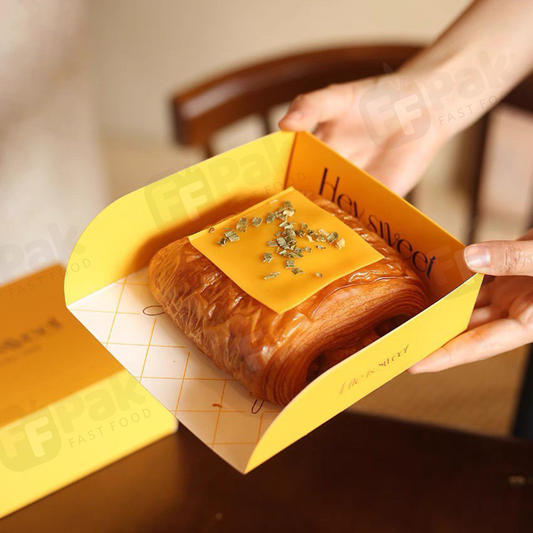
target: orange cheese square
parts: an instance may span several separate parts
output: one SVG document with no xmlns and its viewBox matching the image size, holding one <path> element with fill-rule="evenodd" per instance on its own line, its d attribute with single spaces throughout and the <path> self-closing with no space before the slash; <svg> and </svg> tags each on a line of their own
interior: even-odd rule
<svg viewBox="0 0 533 533">
<path fill-rule="evenodd" d="M 203 230 L 189 237 L 191 244 L 211 261 L 235 283 L 251 296 L 277 313 L 282 313 L 300 304 L 321 289 L 341 277 L 382 259 L 382 255 L 357 234 L 354 230 L 291 187 L 237 215 L 224 220 L 210 229 Z M 292 216 L 287 217 L 287 221 L 293 225 L 293 230 L 300 230 L 302 222 L 317 233 L 322 230 L 327 234 L 337 233 L 338 237 L 335 242 L 317 242 L 315 237 L 310 241 L 306 235 L 293 237 L 303 257 L 292 258 L 295 268 L 299 268 L 304 273 L 295 274 L 292 268 L 286 268 L 289 257 L 280 255 L 281 247 L 269 247 L 268 242 L 277 240 L 275 233 L 283 231 L 283 219 L 276 218 L 268 224 L 267 215 L 283 207 L 284 202 L 290 202 L 294 211 Z M 234 230 L 239 239 L 221 246 L 219 242 L 229 230 Z M 237 226 L 241 218 L 247 218 L 246 231 L 240 231 Z M 254 216 L 263 220 L 257 228 L 251 223 Z M 271 262 L 264 262 L 265 253 L 272 254 Z M 344 239 L 344 247 L 336 246 L 340 239 Z M 264 277 L 277 272 L 276 276 L 269 279 Z M 307 246 L 311 251 L 304 251 Z"/>
</svg>

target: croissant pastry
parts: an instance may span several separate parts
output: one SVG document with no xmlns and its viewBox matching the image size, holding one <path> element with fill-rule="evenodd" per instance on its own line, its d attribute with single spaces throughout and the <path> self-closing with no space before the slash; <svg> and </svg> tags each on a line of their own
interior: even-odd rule
<svg viewBox="0 0 533 533">
<path fill-rule="evenodd" d="M 332 282 L 292 309 L 279 315 L 249 295 L 231 280 L 185 238 L 169 244 L 154 256 L 149 267 L 150 286 L 154 296 L 176 325 L 209 357 L 221 368 L 243 384 L 254 397 L 283 405 L 291 401 L 307 384 L 329 368 L 371 343 L 427 306 L 427 300 L 421 280 L 405 260 L 380 237 L 365 227 L 360 220 L 348 214 L 331 202 L 319 196 L 307 194 L 310 199 L 321 208 L 335 215 L 383 255 L 383 259 Z"/>
</svg>

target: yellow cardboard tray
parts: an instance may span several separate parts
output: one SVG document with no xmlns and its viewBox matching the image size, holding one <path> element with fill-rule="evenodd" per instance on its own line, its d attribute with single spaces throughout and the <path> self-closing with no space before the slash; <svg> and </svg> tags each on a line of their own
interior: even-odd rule
<svg viewBox="0 0 533 533">
<path fill-rule="evenodd" d="M 207 445 L 241 472 L 248 472 L 434 351 L 466 328 L 482 281 L 482 275 L 472 275 L 463 262 L 461 243 L 404 200 L 309 134 L 280 132 L 262 138 L 191 167 L 125 196 L 104 210 L 85 230 L 71 258 L 65 283 L 66 300 L 71 310 L 104 344 L 126 368 Z M 157 250 L 176 239 L 194 233 L 231 213 L 241 211 L 288 187 L 321 194 L 362 219 L 411 262 L 425 284 L 432 305 L 420 314 L 316 379 L 285 408 L 254 401 L 239 383 L 213 365 L 166 317 L 151 296 L 146 278 L 146 265 Z M 114 306 L 118 314 L 113 324 L 102 327 L 102 314 Z M 79 264 L 89 264 L 89 268 L 79 269 Z"/>
<path fill-rule="evenodd" d="M 56 266 L 0 288 L 0 518 L 105 466 L 176 430 L 176 419 L 135 380 L 66 309 L 63 292 L 64 270 Z"/>
</svg>

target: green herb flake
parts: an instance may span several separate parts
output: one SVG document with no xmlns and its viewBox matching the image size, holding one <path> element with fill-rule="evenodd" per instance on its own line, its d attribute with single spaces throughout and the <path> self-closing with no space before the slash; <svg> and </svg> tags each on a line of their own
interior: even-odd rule
<svg viewBox="0 0 533 533">
<path fill-rule="evenodd" d="M 338 249 L 342 249 L 345 245 L 345 240 L 342 238 L 340 238 L 336 243 L 335 241 L 335 245 Z"/>
<path fill-rule="evenodd" d="M 293 268 L 292 271 L 294 275 L 304 274 L 305 272 L 299 268 L 297 267 L 295 268 Z"/>
<path fill-rule="evenodd" d="M 263 262 L 267 263 L 271 262 L 273 258 L 273 255 L 274 254 L 266 252 L 268 253 L 264 253 Z"/>
<path fill-rule="evenodd" d="M 319 278 L 323 278 L 323 275 L 321 273 L 317 272 L 316 271 L 315 276 Z"/>
<path fill-rule="evenodd" d="M 276 241 L 268 241 L 267 244 L 268 247 L 275 248 L 279 245 L 278 244 Z"/>
<path fill-rule="evenodd" d="M 339 236 L 337 232 L 331 232 L 326 238 L 327 242 L 331 244 L 336 240 L 337 240 Z"/>
<path fill-rule="evenodd" d="M 320 250 L 326 250 L 326 247 L 321 245 L 317 245 L 316 248 Z"/>
<path fill-rule="evenodd" d="M 246 232 L 248 223 L 248 219 L 245 217 L 241 217 L 243 218 L 240 218 L 236 226 L 236 229 L 241 232 Z"/>
<path fill-rule="evenodd" d="M 263 219 L 259 217 L 254 217 L 251 222 L 253 227 L 259 227 L 263 221 Z"/>
<path fill-rule="evenodd" d="M 293 269 L 295 267 L 295 263 L 293 259 L 287 259 L 285 263 L 285 268 L 288 269 Z"/>
<path fill-rule="evenodd" d="M 273 272 L 265 276 L 264 277 L 265 280 L 273 279 L 277 277 L 280 273 L 281 272 Z"/>
<path fill-rule="evenodd" d="M 296 243 L 296 237 L 294 233 L 295 232 L 290 232 L 290 231 L 285 233 L 284 237 L 287 243 L 290 244 Z"/>
</svg>

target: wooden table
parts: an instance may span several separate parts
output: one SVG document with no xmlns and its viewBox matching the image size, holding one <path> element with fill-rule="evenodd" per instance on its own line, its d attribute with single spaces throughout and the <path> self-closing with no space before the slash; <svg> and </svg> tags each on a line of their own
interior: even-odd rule
<svg viewBox="0 0 533 533">
<path fill-rule="evenodd" d="M 62 532 L 118 533 L 177 532 L 254 532 L 447 533 L 524 533 L 533 530 L 533 442 L 489 438 L 430 427 L 353 414 L 342 414 L 245 477 L 234 471 L 182 426 L 177 434 L 137 453 L 1 521 L 0 533 Z"/>
</svg>

